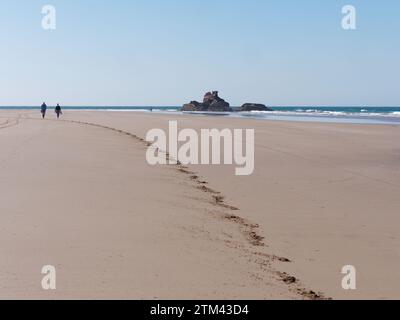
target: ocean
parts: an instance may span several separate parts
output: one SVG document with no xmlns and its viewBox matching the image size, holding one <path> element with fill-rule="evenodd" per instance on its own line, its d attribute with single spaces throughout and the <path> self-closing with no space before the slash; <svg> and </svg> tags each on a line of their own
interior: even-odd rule
<svg viewBox="0 0 400 320">
<path fill-rule="evenodd" d="M 190 112 L 189 114 L 200 116 L 212 114 L 218 116 L 237 117 L 283 121 L 299 121 L 322 122 L 372 124 L 389 124 L 400 125 L 400 107 L 342 107 L 333 106 L 329 107 L 291 106 L 281 106 L 277 107 L 272 107 L 274 111 L 270 111 L 260 112 L 256 111 L 252 112 L 226 112 L 220 113 Z M 68 106 L 63 107 L 64 111 L 73 110 L 91 110 L 107 112 L 149 112 L 175 114 L 182 113 L 179 106 L 136 106 L 132 107 L 126 106 Z M 38 106 L 12 106 L 14 107 L 1 106 L 0 110 L 34 110 L 41 108 Z"/>
<path fill-rule="evenodd" d="M 372 124 L 391 124 L 400 125 L 400 107 L 338 107 L 334 106 L 330 107 L 313 107 L 305 106 L 303 107 L 272 107 L 274 111 L 268 112 L 258 112 L 242 113 L 241 116 L 261 119 L 265 119 L 287 121 L 299 121 L 322 122 L 345 123 Z"/>
</svg>

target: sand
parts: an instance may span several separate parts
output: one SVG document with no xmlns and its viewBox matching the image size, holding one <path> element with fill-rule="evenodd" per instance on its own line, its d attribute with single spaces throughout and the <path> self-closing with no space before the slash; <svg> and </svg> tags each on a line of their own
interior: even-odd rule
<svg viewBox="0 0 400 320">
<path fill-rule="evenodd" d="M 400 235 L 399 230 L 400 192 L 400 127 L 391 126 L 279 122 L 213 117 L 121 112 L 67 111 L 61 121 L 56 121 L 53 114 L 44 122 L 36 111 L 0 111 L 0 118 L 0 285 L 0 298 L 71 299 L 300 299 L 324 298 L 345 299 L 400 299 Z M 247 177 L 234 176 L 234 166 L 148 166 L 145 157 L 147 146 L 143 140 L 148 130 L 155 128 L 167 129 L 169 120 L 177 120 L 180 128 L 254 128 L 256 133 L 256 161 L 254 174 Z M 55 265 L 57 272 L 57 290 L 45 291 L 41 287 L 43 265 Z M 354 265 L 357 270 L 357 290 L 343 290 L 341 268 L 346 265 Z"/>
</svg>

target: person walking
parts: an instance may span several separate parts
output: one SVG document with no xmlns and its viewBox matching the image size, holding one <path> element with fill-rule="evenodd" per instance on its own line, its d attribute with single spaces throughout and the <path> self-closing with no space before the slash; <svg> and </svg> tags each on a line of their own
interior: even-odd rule
<svg viewBox="0 0 400 320">
<path fill-rule="evenodd" d="M 59 104 L 58 103 L 55 109 L 55 113 L 57 114 L 57 118 L 61 117 L 59 116 L 62 115 L 62 110 Z"/>
<path fill-rule="evenodd" d="M 43 120 L 44 119 L 46 115 L 47 107 L 46 103 L 44 101 L 41 107 L 41 112 Z"/>
</svg>

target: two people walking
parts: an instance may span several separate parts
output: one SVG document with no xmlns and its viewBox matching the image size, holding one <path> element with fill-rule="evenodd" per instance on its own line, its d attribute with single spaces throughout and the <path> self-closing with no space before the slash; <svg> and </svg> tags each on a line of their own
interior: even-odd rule
<svg viewBox="0 0 400 320">
<path fill-rule="evenodd" d="M 41 112 L 43 120 L 44 119 L 46 115 L 47 107 L 46 103 L 43 103 L 41 107 Z M 62 114 L 62 110 L 59 104 L 57 104 L 57 106 L 55 108 L 55 112 L 57 116 L 58 119 Z"/>
</svg>

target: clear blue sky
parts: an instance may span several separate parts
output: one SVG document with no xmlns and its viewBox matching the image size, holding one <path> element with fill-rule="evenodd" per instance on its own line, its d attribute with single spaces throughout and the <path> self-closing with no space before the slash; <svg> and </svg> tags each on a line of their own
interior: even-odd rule
<svg viewBox="0 0 400 320">
<path fill-rule="evenodd" d="M 64 105 L 180 105 L 190 100 L 200 99 L 205 91 L 216 89 L 234 106 L 248 101 L 276 105 L 400 105 L 400 1 L 396 0 L 302 0 L 195 0 L 45 0 L 0 0 L 0 105 L 37 105 L 44 101 L 53 104 L 58 102 Z M 357 9 L 357 31 L 344 31 L 341 27 L 341 7 L 352 3 Z M 41 28 L 41 7 L 48 3 L 57 8 L 57 30 L 49 32 Z"/>
</svg>

